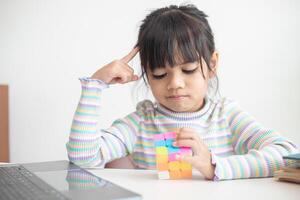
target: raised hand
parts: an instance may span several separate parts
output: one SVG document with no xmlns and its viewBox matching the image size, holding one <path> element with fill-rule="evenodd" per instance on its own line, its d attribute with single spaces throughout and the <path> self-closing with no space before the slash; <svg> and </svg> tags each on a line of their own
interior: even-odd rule
<svg viewBox="0 0 300 200">
<path fill-rule="evenodd" d="M 99 69 L 93 74 L 91 78 L 94 79 L 98 79 L 103 81 L 108 84 L 112 84 L 119 83 L 124 84 L 129 82 L 138 80 L 139 78 L 138 76 L 134 74 L 134 70 L 127 64 L 135 57 L 139 50 L 136 46 L 135 48 L 130 51 L 127 55 L 122 58 L 118 60 L 115 60 Z"/>
</svg>

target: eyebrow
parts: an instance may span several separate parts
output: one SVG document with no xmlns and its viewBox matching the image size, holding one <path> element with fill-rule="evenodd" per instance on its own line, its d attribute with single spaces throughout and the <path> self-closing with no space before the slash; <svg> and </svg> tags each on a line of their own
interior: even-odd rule
<svg viewBox="0 0 300 200">
<path fill-rule="evenodd" d="M 192 62 L 185 62 L 181 64 L 178 64 L 178 66 L 184 66 L 188 64 L 198 63 L 197 62 L 199 61 L 196 61 Z"/>
<path fill-rule="evenodd" d="M 186 65 L 192 63 L 198 63 L 198 61 L 193 61 L 195 62 L 184 62 L 180 64 L 175 65 L 177 66 L 184 67 Z M 150 69 L 151 72 L 154 72 L 155 70 L 164 69 L 167 67 L 165 66 L 163 67 L 156 67 L 156 68 L 152 70 Z"/>
<path fill-rule="evenodd" d="M 195 61 L 193 62 L 185 62 L 178 64 L 176 64 L 176 66 L 180 66 L 183 67 L 188 64 L 198 63 L 197 62 L 199 61 Z"/>
</svg>

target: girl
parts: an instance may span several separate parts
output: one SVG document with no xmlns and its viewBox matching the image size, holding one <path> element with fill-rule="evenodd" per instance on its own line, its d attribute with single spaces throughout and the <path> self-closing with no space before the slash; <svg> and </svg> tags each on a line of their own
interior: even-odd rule
<svg viewBox="0 0 300 200">
<path fill-rule="evenodd" d="M 255 119 L 245 112 L 233 101 L 227 98 L 218 98 L 214 95 L 209 95 L 213 90 L 215 95 L 218 91 L 217 67 L 218 61 L 218 54 L 215 50 L 214 37 L 207 20 L 207 15 L 192 5 L 184 6 L 171 6 L 155 10 L 144 19 L 140 27 L 137 44 L 133 50 L 123 58 L 112 62 L 102 67 L 89 78 L 81 78 L 82 94 L 73 121 L 67 149 L 70 161 L 84 167 L 99 166 L 103 167 L 112 161 L 127 156 L 125 164 L 129 167 L 152 169 L 156 167 L 153 139 L 154 134 L 169 132 L 177 132 L 177 137 L 173 145 L 191 147 L 194 155 L 181 157 L 177 159 L 191 163 L 193 167 L 201 172 L 206 179 L 217 180 L 272 176 L 274 171 L 286 164 L 281 156 L 297 152 L 296 146 L 281 136 L 277 132 L 263 127 Z M 139 51 L 142 70 L 142 76 L 146 84 L 150 86 L 156 102 L 145 100 L 136 105 L 136 111 L 121 119 L 116 120 L 108 129 L 97 129 L 97 119 L 100 114 L 101 94 L 112 84 L 123 84 L 133 81 L 137 81 L 139 78 L 128 64 Z M 124 167 L 118 162 L 113 162 L 114 166 Z"/>
</svg>

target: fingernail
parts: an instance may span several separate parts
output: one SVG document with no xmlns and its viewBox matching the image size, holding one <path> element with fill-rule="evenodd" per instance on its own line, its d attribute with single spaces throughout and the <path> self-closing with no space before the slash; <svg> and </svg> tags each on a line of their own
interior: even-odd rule
<svg viewBox="0 0 300 200">
<path fill-rule="evenodd" d="M 177 142 L 173 142 L 173 146 L 177 146 Z"/>
</svg>

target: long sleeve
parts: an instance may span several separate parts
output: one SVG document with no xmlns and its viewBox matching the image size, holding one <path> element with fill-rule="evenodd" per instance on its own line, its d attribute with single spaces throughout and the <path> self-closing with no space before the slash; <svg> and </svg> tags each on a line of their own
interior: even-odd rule
<svg viewBox="0 0 300 200">
<path fill-rule="evenodd" d="M 232 102 L 227 105 L 224 111 L 228 120 L 228 125 L 232 135 L 231 140 L 235 155 L 224 157 L 220 157 L 212 154 L 213 163 L 216 164 L 215 176 L 215 180 L 234 179 L 256 177 L 266 177 L 273 176 L 274 171 L 278 170 L 282 166 L 286 165 L 285 161 L 282 158 L 283 155 L 298 152 L 296 145 L 283 137 L 276 131 L 264 128 L 252 117 L 241 109 L 235 102 Z"/>
<path fill-rule="evenodd" d="M 130 114 L 124 118 L 114 121 L 110 128 L 104 129 L 99 129 L 98 121 L 101 116 L 100 108 L 101 102 L 101 94 L 104 89 L 108 87 L 108 85 L 101 81 L 87 78 L 80 79 L 82 87 L 82 92 L 73 120 L 69 140 L 66 145 L 69 160 L 80 166 L 87 167 L 99 166 L 102 167 L 108 162 L 115 159 L 120 158 L 132 153 L 139 124 L 139 116 L 135 113 Z"/>
</svg>

